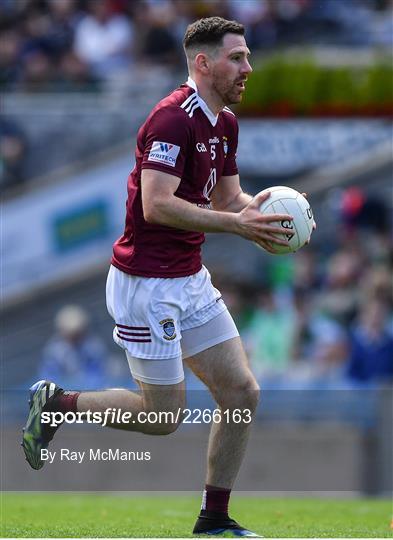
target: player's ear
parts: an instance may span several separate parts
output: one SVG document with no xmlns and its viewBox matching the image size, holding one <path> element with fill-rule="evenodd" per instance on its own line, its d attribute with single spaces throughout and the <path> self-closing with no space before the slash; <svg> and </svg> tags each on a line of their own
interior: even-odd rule
<svg viewBox="0 0 393 540">
<path fill-rule="evenodd" d="M 203 53 L 200 53 L 196 55 L 194 62 L 196 69 L 202 73 L 206 74 L 209 72 L 210 66 L 210 60 L 207 54 Z"/>
</svg>

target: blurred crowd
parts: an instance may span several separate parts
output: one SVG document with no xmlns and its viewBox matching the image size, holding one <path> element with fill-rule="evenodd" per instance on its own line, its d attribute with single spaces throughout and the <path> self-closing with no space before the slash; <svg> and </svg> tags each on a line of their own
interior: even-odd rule
<svg viewBox="0 0 393 540">
<path fill-rule="evenodd" d="M 343 194 L 337 213 L 337 233 L 329 246 L 307 247 L 290 257 L 268 257 L 264 264 L 270 265 L 265 282 L 261 284 L 236 280 L 222 273 L 213 274 L 213 281 L 220 290 L 227 305 L 236 322 L 250 359 L 252 369 L 264 389 L 339 389 L 370 388 L 393 383 L 393 257 L 389 211 L 382 200 L 367 197 L 357 188 L 349 188 Z M 39 370 L 40 377 L 52 379 L 67 387 L 76 388 L 101 388 L 113 384 L 130 386 L 131 382 L 125 359 L 110 358 L 102 341 L 89 327 L 89 315 L 79 306 L 64 306 L 55 319 L 55 333 L 44 349 Z M 190 388 L 201 388 L 194 376 L 186 369 L 186 377 Z"/>
<path fill-rule="evenodd" d="M 3 191 L 8 188 L 14 186 L 19 185 L 24 183 L 26 178 L 25 163 L 25 158 L 27 150 L 27 138 L 22 128 L 14 121 L 3 116 L 0 120 L 0 189 Z"/>
<path fill-rule="evenodd" d="M 54 332 L 45 345 L 42 351 L 37 374 L 40 379 L 47 379 L 55 381 L 64 388 L 95 390 L 121 384 L 130 387 L 134 386 L 129 375 L 125 358 L 111 354 L 103 339 L 94 330 L 91 314 L 81 305 L 73 304 L 65 304 L 57 313 L 54 319 Z"/>
<path fill-rule="evenodd" d="M 350 388 L 393 383 L 393 250 L 389 210 L 382 200 L 366 197 L 358 187 L 344 191 L 337 214 L 337 228 L 332 243 L 325 249 L 320 244 L 316 251 L 311 245 L 290 258 L 270 258 L 270 277 L 261 285 L 231 282 L 230 286 L 224 278 L 220 284 L 225 300 L 237 323 L 250 358 L 252 367 L 263 387 L 311 389 Z"/>
<path fill-rule="evenodd" d="M 185 69 L 181 44 L 186 25 L 199 17 L 217 15 L 242 22 L 246 27 L 249 46 L 255 51 L 283 45 L 304 43 L 350 45 L 355 46 L 392 45 L 392 0 L 152 0 L 0 0 L 0 88 L 11 91 L 16 89 L 26 92 L 38 92 L 98 90 L 104 82 L 130 72 L 137 73 L 132 67 L 160 65 L 170 69 Z"/>
<path fill-rule="evenodd" d="M 18 92 L 30 95 L 75 92 L 101 93 L 110 90 L 128 89 L 131 83 L 154 76 L 161 78 L 167 74 L 185 70 L 182 40 L 187 25 L 199 17 L 217 15 L 238 20 L 246 26 L 248 44 L 255 54 L 289 45 L 313 44 L 331 44 L 341 46 L 391 46 L 393 31 L 393 0 L 112 0 L 0 0 L 0 90 L 11 95 Z M 35 175 L 31 163 L 32 155 L 37 154 L 38 135 L 33 143 L 22 118 L 11 116 L 0 118 L 0 186 L 2 190 L 20 186 Z"/>
</svg>

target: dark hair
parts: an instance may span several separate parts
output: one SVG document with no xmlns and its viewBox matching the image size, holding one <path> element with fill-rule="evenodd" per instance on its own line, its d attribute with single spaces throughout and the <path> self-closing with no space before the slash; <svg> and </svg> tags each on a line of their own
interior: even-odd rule
<svg viewBox="0 0 393 540">
<path fill-rule="evenodd" d="M 183 45 L 186 50 L 195 46 L 205 45 L 210 46 L 221 46 L 224 35 L 228 33 L 232 33 L 242 35 L 246 34 L 244 26 L 236 21 L 231 21 L 215 16 L 213 17 L 203 18 L 196 21 L 188 26 L 183 41 Z"/>
</svg>

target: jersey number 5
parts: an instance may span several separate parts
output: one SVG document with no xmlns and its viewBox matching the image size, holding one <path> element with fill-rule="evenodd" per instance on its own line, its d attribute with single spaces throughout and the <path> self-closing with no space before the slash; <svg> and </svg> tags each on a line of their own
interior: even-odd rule
<svg viewBox="0 0 393 540">
<path fill-rule="evenodd" d="M 207 182 L 203 190 L 203 194 L 206 199 L 209 199 L 212 191 L 215 186 L 217 181 L 216 168 L 212 168 Z"/>
</svg>

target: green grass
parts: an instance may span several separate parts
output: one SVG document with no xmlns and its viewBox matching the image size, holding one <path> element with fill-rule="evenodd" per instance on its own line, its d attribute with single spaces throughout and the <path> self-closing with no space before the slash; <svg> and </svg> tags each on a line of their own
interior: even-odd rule
<svg viewBox="0 0 393 540">
<path fill-rule="evenodd" d="M 5 537 L 189 537 L 199 506 L 200 498 L 193 496 L 167 496 L 137 497 L 94 494 L 68 494 L 14 493 L 3 495 L 1 501 L 1 523 L 0 536 Z M 382 500 L 281 499 L 235 496 L 231 506 L 231 514 L 243 525 L 267 537 L 392 537 L 391 521 L 392 506 L 390 501 Z"/>
</svg>

